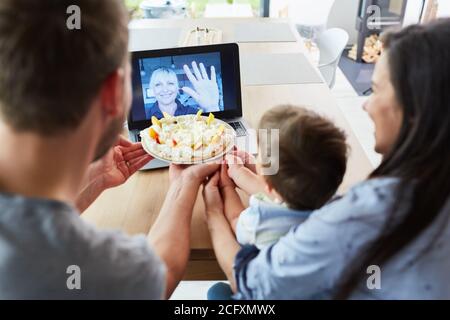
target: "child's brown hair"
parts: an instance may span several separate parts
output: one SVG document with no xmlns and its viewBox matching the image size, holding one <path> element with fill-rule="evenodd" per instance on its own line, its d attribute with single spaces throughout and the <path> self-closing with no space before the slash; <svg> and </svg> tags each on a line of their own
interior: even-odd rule
<svg viewBox="0 0 450 320">
<path fill-rule="evenodd" d="M 289 105 L 285 105 L 274 108 L 265 113 L 260 122 L 259 129 L 279 129 L 279 158 L 270 161 L 278 161 L 279 171 L 274 175 L 268 175 L 264 177 L 282 197 L 290 208 L 300 210 L 311 210 L 319 208 L 329 201 L 336 192 L 343 179 L 346 169 L 348 147 L 346 143 L 346 135 L 331 122 L 315 113 L 302 108 Z M 260 151 L 264 150 L 265 146 L 260 146 Z"/>
</svg>

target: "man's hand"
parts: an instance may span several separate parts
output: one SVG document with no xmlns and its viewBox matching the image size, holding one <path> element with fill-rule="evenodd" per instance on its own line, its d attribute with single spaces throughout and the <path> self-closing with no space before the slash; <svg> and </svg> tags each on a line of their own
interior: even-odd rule
<svg viewBox="0 0 450 320">
<path fill-rule="evenodd" d="M 132 143 L 121 136 L 116 144 L 116 145 L 109 150 L 107 154 L 97 161 L 91 164 L 88 170 L 88 183 L 101 178 L 101 183 L 105 189 L 115 187 L 120 185 L 127 181 L 129 177 L 154 158 L 150 157 L 143 149 L 141 143 Z"/>
<path fill-rule="evenodd" d="M 144 151 L 140 143 L 132 143 L 121 136 L 115 146 L 110 149 L 106 155 L 97 161 L 91 164 L 88 168 L 83 186 L 76 200 L 76 206 L 81 213 L 89 207 L 104 190 L 121 185 L 133 174 L 153 158 Z"/>
<path fill-rule="evenodd" d="M 181 165 L 171 164 L 169 170 L 169 178 L 171 183 L 181 178 L 188 182 L 192 182 L 199 186 L 205 181 L 207 177 L 212 176 L 215 172 L 219 170 L 221 164 L 215 163 L 205 163 L 207 164 L 187 165 Z"/>
<path fill-rule="evenodd" d="M 210 80 L 207 74 L 206 69 L 203 63 L 200 63 L 200 70 L 197 65 L 197 64 L 194 60 L 192 63 L 192 67 L 194 74 L 191 72 L 190 68 L 186 65 L 183 67 L 187 77 L 192 84 L 194 90 L 188 87 L 183 87 L 182 90 L 196 101 L 201 109 L 205 112 L 213 112 L 220 111 L 219 106 L 219 90 L 216 78 L 216 74 L 214 66 L 211 66 L 211 78 Z"/>
<path fill-rule="evenodd" d="M 175 181 L 179 179 L 181 175 L 188 167 L 187 165 L 170 164 L 169 169 L 169 180 L 171 184 Z"/>
</svg>

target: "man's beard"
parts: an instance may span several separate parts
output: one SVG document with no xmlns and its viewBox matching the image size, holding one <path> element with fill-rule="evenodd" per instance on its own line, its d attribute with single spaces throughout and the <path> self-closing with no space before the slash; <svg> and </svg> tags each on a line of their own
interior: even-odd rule
<svg viewBox="0 0 450 320">
<path fill-rule="evenodd" d="M 104 156 L 117 141 L 119 136 L 123 129 L 124 117 L 118 117 L 117 119 L 113 120 L 102 136 L 100 141 L 96 149 L 95 155 L 94 162 L 98 160 Z"/>
</svg>

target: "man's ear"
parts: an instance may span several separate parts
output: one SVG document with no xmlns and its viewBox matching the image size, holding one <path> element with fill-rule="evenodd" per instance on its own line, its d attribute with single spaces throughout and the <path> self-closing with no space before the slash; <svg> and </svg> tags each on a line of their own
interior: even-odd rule
<svg viewBox="0 0 450 320">
<path fill-rule="evenodd" d="M 103 83 L 101 89 L 100 96 L 101 102 L 101 106 L 105 114 L 112 117 L 116 117 L 120 114 L 123 114 L 124 102 L 123 104 L 125 91 L 124 84 L 124 70 L 120 68 L 115 71 L 108 76 Z"/>
</svg>

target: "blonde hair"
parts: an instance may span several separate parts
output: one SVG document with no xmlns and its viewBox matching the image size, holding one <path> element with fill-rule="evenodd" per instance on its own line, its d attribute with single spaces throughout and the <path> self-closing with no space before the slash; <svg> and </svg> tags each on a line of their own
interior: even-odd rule
<svg viewBox="0 0 450 320">
<path fill-rule="evenodd" d="M 178 78 L 176 74 L 172 69 L 166 67 L 162 67 L 157 69 L 152 73 L 150 80 L 149 86 L 152 91 L 156 83 L 161 77 L 165 76 L 173 79 L 177 87 L 177 89 L 179 89 L 179 85 Z"/>
</svg>

